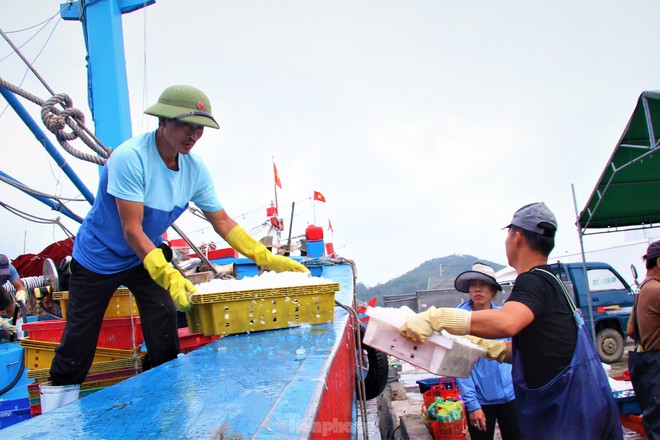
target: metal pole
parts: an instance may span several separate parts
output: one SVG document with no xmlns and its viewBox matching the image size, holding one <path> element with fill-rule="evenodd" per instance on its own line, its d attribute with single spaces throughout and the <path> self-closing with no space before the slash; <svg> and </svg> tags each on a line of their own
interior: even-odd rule
<svg viewBox="0 0 660 440">
<path fill-rule="evenodd" d="M 213 273 L 215 278 L 219 273 L 210 261 L 193 242 L 189 238 L 176 224 L 172 224 L 172 229 L 174 229 L 180 237 L 184 239 L 188 245 L 192 248 L 199 257 L 202 262 L 209 266 L 210 269 Z"/>
<path fill-rule="evenodd" d="M 291 245 L 292 229 L 295 207 L 295 202 L 296 201 L 292 202 L 292 207 L 290 224 L 288 237 L 287 246 L 287 251 L 291 253 Z"/>
<path fill-rule="evenodd" d="M 589 287 L 586 263 L 586 259 L 583 241 L 583 232 L 580 224 L 575 191 L 574 184 L 571 184 L 572 193 L 573 195 L 574 207 L 576 215 L 576 223 L 580 246 L 582 262 L 585 292 L 586 292 L 588 301 L 589 313 L 590 327 L 594 344 L 596 344 L 596 339 L 595 326 L 593 316 L 592 296 Z"/>
</svg>

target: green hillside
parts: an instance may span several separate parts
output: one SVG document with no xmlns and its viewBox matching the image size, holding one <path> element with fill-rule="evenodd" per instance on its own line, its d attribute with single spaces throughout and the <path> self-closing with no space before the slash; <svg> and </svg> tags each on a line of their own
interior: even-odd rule
<svg viewBox="0 0 660 440">
<path fill-rule="evenodd" d="M 462 272 L 469 270 L 475 262 L 482 262 L 490 265 L 497 271 L 505 267 L 505 265 L 485 260 L 469 255 L 449 255 L 449 256 L 428 260 L 412 270 L 392 280 L 370 287 L 358 282 L 356 287 L 357 297 L 362 302 L 374 297 L 378 298 L 377 305 L 383 306 L 383 296 L 413 294 L 419 290 L 428 290 L 430 281 L 435 288 L 452 288 L 455 277 Z"/>
</svg>

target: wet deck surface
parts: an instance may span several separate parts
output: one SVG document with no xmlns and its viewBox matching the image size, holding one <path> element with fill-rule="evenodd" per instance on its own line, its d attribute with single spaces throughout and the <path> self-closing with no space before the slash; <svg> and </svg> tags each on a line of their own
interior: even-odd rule
<svg viewBox="0 0 660 440">
<path fill-rule="evenodd" d="M 330 359 L 334 359 L 339 350 L 346 350 L 341 338 L 349 321 L 347 311 L 336 306 L 333 323 L 229 336 L 225 337 L 162 365 L 45 414 L 3 429 L 2 437 L 8 439 L 35 439 L 54 438 L 77 439 L 124 439 L 145 438 L 162 439 L 245 438 L 264 439 L 308 437 L 325 391 Z M 336 266 L 327 270 L 340 285 L 341 292 L 335 296 L 338 301 L 349 304 L 352 297 L 352 276 Z M 296 352 L 302 346 L 306 356 L 302 359 Z M 353 390 L 354 383 L 346 384 Z"/>
<path fill-rule="evenodd" d="M 187 439 L 241 437 L 246 438 L 284 438 L 285 434 L 297 439 L 312 423 L 325 385 L 321 377 L 326 360 L 336 348 L 337 333 L 342 332 L 346 320 L 341 318 L 330 324 L 225 337 L 179 358 L 53 411 L 2 430 L 3 437 L 15 439 L 57 438 L 78 439 L 163 438 Z M 301 361 L 296 358 L 296 349 L 305 346 L 307 357 Z M 336 314 L 345 314 L 344 310 L 337 310 Z"/>
</svg>

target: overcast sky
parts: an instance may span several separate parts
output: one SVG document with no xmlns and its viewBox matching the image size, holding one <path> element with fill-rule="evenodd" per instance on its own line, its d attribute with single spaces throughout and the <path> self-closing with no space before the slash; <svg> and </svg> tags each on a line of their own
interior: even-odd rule
<svg viewBox="0 0 660 440">
<path fill-rule="evenodd" d="M 143 116 L 142 110 L 156 101 L 163 88 L 178 83 L 194 85 L 208 93 L 221 130 L 207 129 L 193 151 L 210 166 L 220 198 L 229 213 L 260 239 L 254 227 L 265 219 L 265 209 L 273 198 L 273 157 L 284 187 L 277 194 L 288 233 L 291 205 L 295 200 L 294 236 L 314 222 L 326 228 L 331 220 L 334 234 L 326 229 L 326 241 L 332 241 L 339 254 L 356 262 L 359 281 L 372 285 L 395 278 L 427 260 L 451 254 L 468 254 L 506 264 L 503 226 L 508 224 L 514 211 L 526 203 L 545 200 L 559 220 L 556 256 L 579 250 L 571 185 L 575 185 L 578 208 L 583 209 L 643 90 L 660 90 L 660 35 L 657 31 L 658 0 L 512 1 L 190 1 L 158 0 L 154 6 L 123 16 L 134 135 L 156 127 L 156 118 Z M 68 93 L 93 126 L 87 103 L 84 42 L 79 22 L 53 23 L 31 40 L 37 29 L 8 34 L 55 91 Z M 43 192 L 74 198 L 79 195 L 3 100 L 0 119 L 4 155 L 0 170 Z M 24 252 L 35 253 L 65 236 L 58 227 L 30 223 L 0 208 L 3 233 L 0 249 L 12 259 Z M 59 1 L 25 0 L 0 4 L 0 27 L 6 32 L 29 28 L 57 14 Z M 46 100 L 48 94 L 26 70 L 3 39 L 0 43 L 0 77 Z M 53 218 L 54 213 L 13 188 L 1 184 L 0 201 L 42 217 Z M 201 221 L 186 213 L 177 223 L 198 242 L 223 242 Z M 95 194 L 97 168 L 61 152 Z M 90 208 L 83 202 L 74 202 L 70 208 L 83 215 Z M 587 248 L 600 245 L 601 237 L 585 238 Z M 323 193 L 327 203 L 311 201 L 314 190 Z M 38 118 L 39 108 L 21 98 L 21 102 Z M 74 222 L 63 220 L 70 230 L 78 230 Z M 79 141 L 76 147 L 91 152 Z"/>
</svg>

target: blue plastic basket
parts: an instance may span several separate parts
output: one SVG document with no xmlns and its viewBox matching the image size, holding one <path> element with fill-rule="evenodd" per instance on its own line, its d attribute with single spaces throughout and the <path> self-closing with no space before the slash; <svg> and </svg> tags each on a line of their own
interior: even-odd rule
<svg viewBox="0 0 660 440">
<path fill-rule="evenodd" d="M 642 413 L 641 408 L 635 396 L 634 391 L 631 395 L 630 391 L 619 391 L 612 393 L 614 397 L 619 409 L 620 415 L 638 415 Z"/>
</svg>

